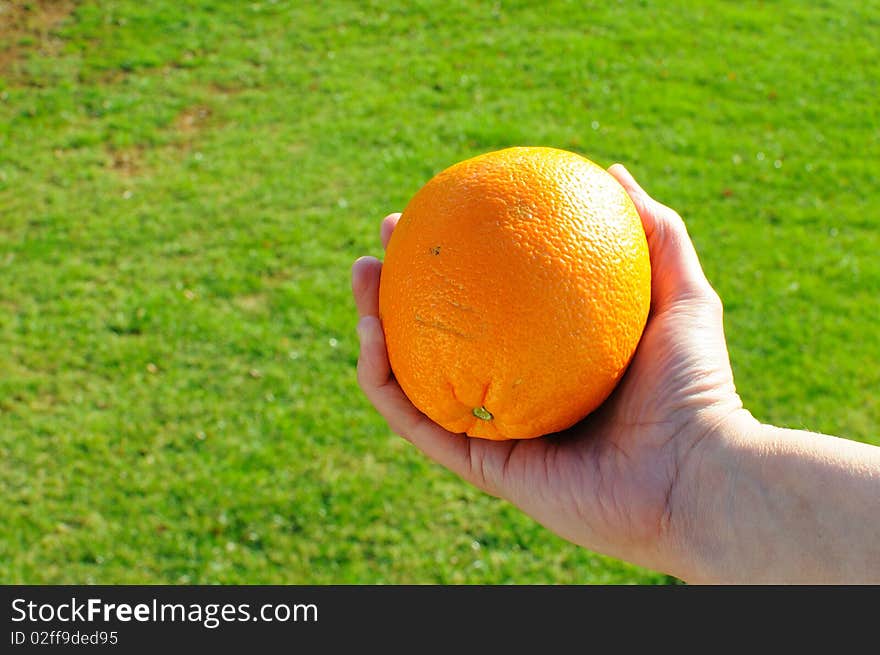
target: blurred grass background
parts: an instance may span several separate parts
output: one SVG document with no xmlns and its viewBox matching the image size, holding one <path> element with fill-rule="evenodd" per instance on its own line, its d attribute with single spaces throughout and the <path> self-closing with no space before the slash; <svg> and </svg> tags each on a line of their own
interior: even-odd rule
<svg viewBox="0 0 880 655">
<path fill-rule="evenodd" d="M 471 489 L 393 436 L 358 392 L 349 267 L 358 254 L 379 254 L 378 220 L 404 203 L 432 174 L 465 157 L 510 145 L 549 145 L 577 151 L 603 165 L 624 161 L 646 189 L 684 215 L 708 274 L 726 304 L 726 326 L 737 383 L 746 404 L 759 419 L 879 443 L 880 241 L 880 111 L 878 101 L 880 3 L 833 0 L 821 2 L 337 2 L 177 0 L 0 0 L 0 581 L 14 583 L 666 583 L 673 579 L 579 549 L 551 535 L 508 505 Z"/>
</svg>

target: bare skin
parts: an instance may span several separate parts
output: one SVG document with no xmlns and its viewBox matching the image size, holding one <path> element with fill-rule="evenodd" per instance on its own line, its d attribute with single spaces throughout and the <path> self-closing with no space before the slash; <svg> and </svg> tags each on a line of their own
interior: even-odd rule
<svg viewBox="0 0 880 655">
<path fill-rule="evenodd" d="M 360 318 L 357 328 L 361 344 L 357 378 L 365 394 L 394 430 L 438 462 L 485 491 L 513 503 L 549 529 L 578 545 L 695 582 L 880 582 L 880 448 L 827 436 L 763 426 L 743 408 L 733 381 L 723 329 L 721 301 L 705 277 L 684 224 L 676 212 L 649 197 L 619 163 L 608 169 L 629 193 L 639 211 L 648 240 L 652 265 L 652 308 L 642 340 L 623 380 L 602 407 L 577 425 L 558 435 L 529 440 L 493 442 L 450 433 L 431 421 L 411 404 L 392 376 L 378 314 L 379 259 L 362 256 L 352 267 L 352 287 Z M 388 243 L 400 214 L 391 214 L 380 224 L 383 247 Z"/>
</svg>

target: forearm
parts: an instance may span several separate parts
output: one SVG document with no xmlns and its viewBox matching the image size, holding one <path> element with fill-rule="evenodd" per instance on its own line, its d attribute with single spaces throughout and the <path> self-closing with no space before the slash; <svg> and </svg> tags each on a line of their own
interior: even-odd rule
<svg viewBox="0 0 880 655">
<path fill-rule="evenodd" d="M 697 475 L 689 529 L 694 536 L 689 545 L 695 553 L 693 570 L 685 571 L 685 579 L 692 582 L 723 583 L 880 583 L 880 448 L 829 436 L 762 425 L 747 416 L 738 416 L 709 439 L 693 467 L 701 469 Z"/>
</svg>

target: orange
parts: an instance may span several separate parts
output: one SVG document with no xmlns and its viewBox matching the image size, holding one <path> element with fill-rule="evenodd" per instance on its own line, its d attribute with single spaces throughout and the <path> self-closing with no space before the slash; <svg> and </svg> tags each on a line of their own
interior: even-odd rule
<svg viewBox="0 0 880 655">
<path fill-rule="evenodd" d="M 403 391 L 419 410 L 448 430 L 494 440 L 531 438 L 566 429 L 596 409 L 610 394 L 625 371 L 644 330 L 650 303 L 650 263 L 645 234 L 638 213 L 625 190 L 605 169 L 576 154 L 552 148 L 516 147 L 480 155 L 449 167 L 426 183 L 408 203 L 389 242 L 380 282 L 379 307 L 392 370 Z"/>
</svg>

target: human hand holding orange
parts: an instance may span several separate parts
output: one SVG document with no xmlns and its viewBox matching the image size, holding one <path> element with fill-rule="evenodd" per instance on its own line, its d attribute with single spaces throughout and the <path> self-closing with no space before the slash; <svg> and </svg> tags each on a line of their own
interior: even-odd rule
<svg viewBox="0 0 880 655">
<path fill-rule="evenodd" d="M 682 219 L 671 209 L 650 198 L 620 164 L 608 170 L 623 185 L 638 209 L 648 241 L 652 270 L 652 308 L 641 340 L 624 378 L 603 405 L 580 423 L 559 434 L 531 440 L 487 441 L 448 432 L 423 415 L 408 399 L 392 375 L 378 313 L 378 290 L 382 264 L 376 258 L 362 257 L 353 266 L 352 287 L 360 319 L 357 327 L 361 345 L 357 378 L 364 392 L 392 429 L 436 461 L 487 492 L 510 501 L 552 531 L 584 547 L 692 581 L 781 580 L 840 581 L 859 571 L 880 579 L 880 553 L 868 554 L 854 563 L 851 556 L 831 563 L 803 545 L 815 526 L 861 530 L 875 544 L 880 520 L 866 523 L 859 500 L 875 498 L 880 486 L 880 449 L 838 439 L 762 426 L 743 408 L 734 386 L 723 329 L 721 302 L 704 275 Z M 812 492 L 795 486 L 816 475 L 833 477 L 837 494 L 825 494 L 797 515 L 788 510 L 788 497 Z M 770 565 L 760 538 L 775 521 L 784 520 L 791 528 L 773 549 L 777 554 Z M 394 213 L 383 220 L 380 233 L 385 247 L 400 216 Z M 854 458 L 859 464 L 860 476 L 843 475 Z M 788 490 L 773 484 L 776 478 L 792 481 Z M 767 444 L 774 444 L 774 457 L 766 458 Z"/>
<path fill-rule="evenodd" d="M 671 210 L 650 199 L 620 165 L 609 169 L 630 193 L 642 217 L 653 263 L 652 313 L 635 356 L 623 381 L 601 409 L 566 432 L 546 439 L 493 442 L 451 434 L 430 421 L 410 403 L 391 375 L 378 313 L 378 286 L 382 264 L 374 258 L 360 258 L 353 268 L 353 289 L 360 317 L 361 355 L 358 367 L 359 382 L 367 396 L 394 429 L 440 463 L 490 493 L 508 499 L 550 529 L 577 544 L 649 566 L 659 566 L 679 538 L 675 519 L 682 514 L 677 484 L 690 473 L 686 470 L 704 435 L 741 406 L 733 387 L 722 329 L 720 302 L 704 277 L 681 219 Z M 400 215 L 392 214 L 383 221 L 380 233 L 385 247 Z"/>
</svg>

